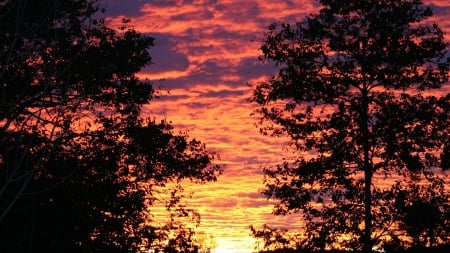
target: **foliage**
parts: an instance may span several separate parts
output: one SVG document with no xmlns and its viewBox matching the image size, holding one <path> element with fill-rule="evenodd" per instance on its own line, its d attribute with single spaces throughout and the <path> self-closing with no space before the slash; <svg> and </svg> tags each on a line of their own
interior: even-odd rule
<svg viewBox="0 0 450 253">
<path fill-rule="evenodd" d="M 264 242 L 263 248 L 268 250 L 275 249 L 273 250 L 281 249 L 285 250 L 292 249 L 292 250 L 298 248 L 298 245 L 295 245 L 297 241 L 295 237 L 289 235 L 287 229 L 272 228 L 266 225 L 263 225 L 263 228 L 259 230 L 252 226 L 249 227 L 254 237 Z M 259 251 L 259 246 L 258 249 Z"/>
<path fill-rule="evenodd" d="M 443 253 L 448 252 L 449 248 L 450 250 L 450 245 L 446 244 L 445 245 L 441 245 L 434 247 L 428 247 L 412 248 L 397 250 L 387 250 L 386 253 Z M 299 249 L 276 249 L 278 250 L 274 250 L 260 251 L 260 253 L 347 253 L 351 252 L 356 253 L 361 253 L 361 251 L 343 250 L 319 250 L 303 249 L 297 250 Z M 375 253 L 380 251 L 371 251 Z"/>
<path fill-rule="evenodd" d="M 433 13 L 418 0 L 382 1 L 363 0 L 351 1 L 321 0 L 322 8 L 317 14 L 312 14 L 295 24 L 271 25 L 261 48 L 263 61 L 270 61 L 279 65 L 279 72 L 256 86 L 251 100 L 260 106 L 257 112 L 261 117 L 260 127 L 262 134 L 274 136 L 288 135 L 298 154 L 298 159 L 288 160 L 274 168 L 265 168 L 265 196 L 280 200 L 274 210 L 274 214 L 285 215 L 295 212 L 302 213 L 305 223 L 304 244 L 311 249 L 340 248 L 369 250 L 397 238 L 407 245 L 411 236 L 415 242 L 429 246 L 439 233 L 440 240 L 448 241 L 449 235 L 435 222 L 448 221 L 448 194 L 445 189 L 435 190 L 435 186 L 443 187 L 437 168 L 448 169 L 450 106 L 450 96 L 438 91 L 449 78 L 448 43 L 444 42 L 443 32 L 438 25 L 426 21 Z M 433 220 L 427 220 L 427 225 L 413 229 L 415 208 L 420 208 L 421 203 L 432 205 L 436 212 Z M 421 187 L 415 190 L 417 194 L 407 194 L 400 207 L 394 208 L 393 200 L 419 182 Z M 435 199 L 426 192 L 435 193 Z"/>
<path fill-rule="evenodd" d="M 203 232 L 198 232 L 200 233 L 196 233 L 196 245 L 198 245 L 198 253 L 211 253 L 216 247 L 217 249 L 218 244 L 214 238 L 214 236 L 210 234 L 207 234 Z"/>
<path fill-rule="evenodd" d="M 384 198 L 391 200 L 386 202 L 387 207 L 393 209 L 391 212 L 395 214 L 394 220 L 398 222 L 399 229 L 406 231 L 407 235 L 411 238 L 413 243 L 411 246 L 416 247 L 428 246 L 434 247 L 444 243 L 448 243 L 448 234 L 447 230 L 450 220 L 450 197 L 445 188 L 446 186 L 442 180 L 434 180 L 431 185 L 416 184 L 413 182 L 399 182 L 393 187 L 393 191 L 389 193 L 391 195 Z M 390 244 L 391 247 L 397 242 L 402 242 L 395 233 L 391 233 L 391 237 L 394 239 Z"/>
<path fill-rule="evenodd" d="M 204 144 L 184 134 L 175 134 L 169 122 L 140 118 L 140 107 L 151 100 L 155 93 L 150 82 L 138 80 L 135 74 L 152 60 L 147 49 L 153 45 L 153 39 L 134 30 L 128 20 L 124 20 L 123 26 L 116 30 L 108 27 L 100 16 L 102 10 L 96 0 L 56 0 L 34 1 L 3 1 L 0 5 L 0 246 L 0 252 L 134 252 L 152 247 L 165 247 L 169 250 L 191 250 L 195 248 L 192 229 L 201 221 L 198 213 L 184 204 L 183 199 L 190 196 L 183 191 L 182 184 L 186 179 L 198 184 L 215 180 L 221 169 L 211 163 L 216 155 L 207 151 Z M 166 212 L 167 220 L 157 224 L 155 220 L 161 210 Z"/>
</svg>

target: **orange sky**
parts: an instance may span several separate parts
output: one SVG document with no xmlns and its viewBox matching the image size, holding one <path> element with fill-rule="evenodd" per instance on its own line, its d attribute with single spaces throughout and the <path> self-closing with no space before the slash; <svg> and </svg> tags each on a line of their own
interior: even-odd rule
<svg viewBox="0 0 450 253">
<path fill-rule="evenodd" d="M 111 26 L 125 16 L 132 18 L 132 23 L 138 31 L 152 35 L 156 40 L 151 52 L 154 64 L 143 70 L 139 75 L 153 80 L 166 79 L 154 82 L 154 86 L 161 86 L 170 91 L 170 95 L 152 101 L 150 105 L 143 107 L 143 114 L 158 118 L 166 118 L 171 121 L 177 131 L 188 131 L 190 136 L 203 141 L 210 150 L 217 151 L 220 155 L 225 171 L 216 183 L 188 187 L 195 194 L 191 204 L 199 210 L 202 217 L 200 230 L 213 235 L 218 243 L 218 247 L 215 252 L 251 252 L 255 243 L 250 235 L 249 224 L 258 227 L 265 223 L 270 225 L 294 228 L 301 223 L 294 217 L 276 217 L 271 215 L 272 205 L 259 192 L 263 188 L 261 167 L 280 163 L 282 157 L 289 153 L 284 140 L 268 138 L 260 135 L 258 130 L 254 125 L 256 118 L 250 116 L 253 108 L 246 101 L 251 91 L 247 84 L 265 79 L 274 72 L 272 66 L 263 64 L 258 61 L 260 41 L 270 24 L 279 21 L 293 22 L 301 19 L 306 14 L 315 11 L 319 6 L 315 0 L 129 0 L 103 0 Z M 430 4 L 435 12 L 435 19 L 448 34 L 446 39 L 450 40 L 450 0 L 426 0 L 424 4 Z"/>
</svg>

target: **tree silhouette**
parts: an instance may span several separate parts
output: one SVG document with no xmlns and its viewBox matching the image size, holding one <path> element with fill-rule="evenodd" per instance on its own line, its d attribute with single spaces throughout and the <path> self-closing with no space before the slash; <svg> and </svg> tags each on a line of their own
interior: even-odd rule
<svg viewBox="0 0 450 253">
<path fill-rule="evenodd" d="M 249 227 L 254 237 L 263 241 L 264 245 L 261 245 L 263 249 L 270 250 L 275 250 L 279 249 L 288 250 L 293 250 L 299 248 L 299 245 L 294 245 L 299 241 L 295 238 L 289 235 L 287 229 L 272 228 L 266 225 L 263 225 L 263 228 L 259 230 L 252 226 Z M 257 249 L 258 251 L 260 247 L 258 242 Z"/>
<path fill-rule="evenodd" d="M 134 30 L 127 19 L 118 30 L 107 27 L 103 19 L 99 18 L 101 10 L 96 0 L 56 0 L 34 1 L 17 0 L 0 2 L 0 230 L 0 252 L 135 252 L 155 247 L 171 249 L 194 249 L 193 231 L 189 226 L 195 227 L 200 220 L 198 213 L 184 204 L 183 199 L 190 196 L 183 189 L 182 183 L 187 180 L 197 183 L 204 183 L 215 180 L 221 169 L 212 163 L 215 154 L 207 151 L 204 144 L 184 134 L 175 134 L 169 122 L 146 119 L 140 116 L 141 106 L 153 98 L 155 93 L 150 82 L 138 80 L 135 74 L 152 60 L 147 49 L 153 45 L 153 39 Z M 156 223 L 155 218 L 165 210 L 166 220 Z"/>
<path fill-rule="evenodd" d="M 395 193 L 391 202 L 391 206 L 397 210 L 392 213 L 396 213 L 395 219 L 399 221 L 399 228 L 405 230 L 413 243 L 412 247 L 435 247 L 440 244 L 447 243 L 450 239 L 447 230 L 450 220 L 450 207 L 449 196 L 445 188 L 444 182 L 440 180 L 435 180 L 432 184 L 428 185 L 409 183 L 410 184 L 398 183 L 395 187 Z M 401 238 L 396 238 L 396 241 L 401 241 Z M 395 233 L 392 233 L 392 237 L 396 237 Z"/>
<path fill-rule="evenodd" d="M 429 181 L 431 185 L 438 177 L 435 173 L 437 168 L 448 169 L 448 159 L 450 95 L 440 94 L 439 89 L 448 79 L 449 70 L 448 43 L 444 42 L 443 33 L 437 24 L 426 22 L 433 12 L 417 0 L 381 1 L 362 0 L 352 1 L 321 0 L 322 8 L 317 14 L 312 14 L 295 24 L 271 25 L 261 48 L 263 55 L 262 60 L 275 62 L 279 67 L 279 72 L 267 81 L 257 85 L 251 100 L 260 106 L 257 112 L 261 117 L 261 133 L 277 137 L 286 134 L 299 154 L 297 159 L 287 160 L 275 168 L 265 168 L 265 195 L 280 201 L 275 207 L 274 214 L 287 214 L 301 211 L 305 220 L 307 242 L 312 248 L 337 247 L 360 249 L 369 252 L 382 241 L 390 240 L 386 233 L 395 221 L 392 215 L 385 213 L 390 194 L 395 191 L 395 182 L 407 178 Z"/>
<path fill-rule="evenodd" d="M 198 247 L 198 253 L 211 253 L 211 251 L 215 249 L 218 245 L 213 235 L 204 233 L 205 232 L 201 232 L 196 234 L 196 243 Z"/>
<path fill-rule="evenodd" d="M 64 138 L 70 138 L 76 126 L 76 132 L 83 132 L 91 123 L 86 118 L 94 118 L 101 113 L 116 112 L 120 113 L 137 112 L 140 105 L 149 101 L 155 92 L 149 82 L 139 82 L 134 74 L 151 60 L 148 49 L 153 43 L 153 39 L 138 33 L 125 24 L 120 34 L 106 26 L 103 20 L 94 17 L 101 10 L 95 1 L 58 1 L 54 0 L 38 1 L 19 1 L 3 1 L 0 5 L 1 20 L 0 31 L 0 40 L 2 47 L 0 53 L 0 93 L 0 137 L 7 140 L 12 133 L 21 147 L 17 146 L 15 157 L 2 154 L 4 178 L 0 195 L 5 207 L 0 210 L 0 220 L 3 219 L 35 173 L 34 168 L 29 166 L 21 166 L 24 161 L 23 156 L 32 151 L 36 143 L 27 136 L 41 136 L 55 143 L 62 142 Z M 40 157 L 36 157 L 34 163 L 39 163 L 46 155 L 59 147 L 46 144 Z M 24 187 L 18 187 L 16 194 L 8 190 L 20 184 Z"/>
</svg>

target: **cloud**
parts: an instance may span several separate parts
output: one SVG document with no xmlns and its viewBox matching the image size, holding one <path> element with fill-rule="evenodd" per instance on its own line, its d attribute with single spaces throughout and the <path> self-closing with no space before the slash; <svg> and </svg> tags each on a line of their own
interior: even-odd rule
<svg viewBox="0 0 450 253">
<path fill-rule="evenodd" d="M 430 21 L 435 22 L 439 24 L 440 28 L 444 30 L 445 34 L 445 38 L 446 38 L 448 42 L 450 39 L 450 23 L 448 17 L 450 14 L 450 3 L 447 1 L 442 0 L 440 1 L 430 1 L 429 5 L 431 8 L 434 14 L 434 16 L 430 18 Z"/>
<path fill-rule="evenodd" d="M 126 3 L 122 0 L 101 0 L 100 2 L 103 7 L 104 7 L 106 11 L 105 14 L 109 16 L 120 16 L 120 15 L 128 17 L 136 17 L 142 14 L 141 12 L 141 8 L 145 2 L 148 2 L 145 0 L 127 0 Z"/>
<path fill-rule="evenodd" d="M 215 97 L 219 98 L 232 97 L 239 97 L 243 95 L 245 91 L 241 90 L 223 90 L 221 91 L 210 91 L 203 93 L 202 93 L 201 97 Z"/>
<path fill-rule="evenodd" d="M 188 57 L 184 54 L 174 51 L 173 46 L 175 43 L 171 41 L 171 38 L 160 34 L 150 34 L 155 40 L 155 45 L 150 49 L 150 53 L 152 58 L 152 64 L 148 67 L 141 71 L 152 74 L 163 73 L 174 71 L 182 72 L 187 70 L 190 64 Z"/>
<path fill-rule="evenodd" d="M 170 19 L 173 21 L 188 21 L 190 22 L 194 20 L 200 20 L 202 21 L 215 18 L 214 17 L 214 13 L 212 11 L 204 10 L 196 10 L 188 12 L 178 14 L 171 17 Z"/>
<path fill-rule="evenodd" d="M 427 3 L 426 5 L 430 7 L 433 10 L 433 14 L 439 16 L 444 16 L 450 13 L 450 3 L 447 1 L 429 1 L 428 5 Z"/>
<path fill-rule="evenodd" d="M 198 208 L 202 217 L 202 228 L 217 238 L 222 247 L 233 244 L 252 249 L 248 226 L 252 224 L 256 226 L 266 223 L 273 226 L 296 228 L 302 226 L 301 220 L 298 216 L 274 217 L 271 213 L 274 202 L 268 201 L 259 192 L 264 187 L 263 182 L 262 167 L 272 168 L 281 162 L 283 157 L 296 155 L 288 149 L 288 138 L 270 138 L 260 135 L 257 125 L 258 117 L 249 116 L 254 112 L 254 105 L 247 103 L 246 98 L 250 96 L 251 90 L 247 83 L 253 84 L 266 79 L 276 71 L 274 64 L 264 64 L 257 59 L 261 54 L 259 49 L 268 26 L 274 22 L 295 22 L 318 10 L 320 3 L 315 0 L 220 0 L 141 0 L 103 0 L 111 7 L 107 9 L 108 21 L 112 26 L 118 26 L 123 15 L 133 17 L 132 24 L 140 31 L 155 37 L 155 46 L 150 50 L 154 64 L 146 68 L 140 73 L 140 77 L 154 80 L 155 86 L 162 86 L 170 91 L 169 95 L 163 95 L 142 108 L 142 114 L 162 118 L 166 118 L 173 122 L 176 131 L 187 131 L 189 135 L 206 143 L 208 149 L 219 153 L 221 158 L 217 163 L 225 165 L 225 172 L 216 183 L 201 185 L 188 185 L 189 190 L 195 193 L 191 203 Z M 450 3 L 446 0 L 429 0 L 424 3 L 431 5 L 436 15 L 432 20 L 437 22 L 448 34 L 450 30 L 450 22 L 447 17 L 450 13 Z"/>
</svg>

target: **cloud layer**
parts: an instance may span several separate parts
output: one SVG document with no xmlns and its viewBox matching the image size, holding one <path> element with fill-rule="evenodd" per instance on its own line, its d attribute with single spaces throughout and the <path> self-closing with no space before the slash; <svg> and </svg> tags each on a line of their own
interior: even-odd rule
<svg viewBox="0 0 450 253">
<path fill-rule="evenodd" d="M 318 3 L 314 0 L 165 0 L 104 0 L 109 22 L 113 26 L 118 24 L 122 17 L 131 17 L 135 28 L 154 37 L 156 45 L 151 50 L 154 64 L 142 70 L 139 77 L 155 80 L 155 85 L 170 90 L 170 94 L 154 101 L 143 109 L 146 115 L 164 118 L 172 121 L 177 130 L 188 131 L 190 135 L 205 142 L 208 148 L 218 152 L 221 157 L 220 163 L 225 165 L 225 173 L 217 183 L 189 187 L 195 194 L 191 204 L 198 208 L 202 216 L 201 230 L 214 235 L 219 244 L 220 252 L 236 252 L 252 251 L 255 242 L 250 235 L 249 225 L 259 226 L 265 223 L 278 226 L 291 227 L 300 226 L 300 221 L 295 217 L 275 217 L 271 215 L 272 203 L 267 201 L 259 192 L 263 188 L 261 167 L 279 164 L 281 158 L 286 154 L 287 140 L 281 139 L 271 139 L 260 135 L 258 130 L 254 125 L 258 120 L 250 115 L 254 109 L 246 100 L 252 92 L 247 84 L 266 79 L 274 72 L 273 66 L 261 63 L 258 59 L 261 40 L 269 25 L 274 22 L 295 22 L 318 9 Z M 447 33 L 446 38 L 450 39 L 450 22 L 447 18 L 450 14 L 450 4 L 447 0 L 429 1 L 424 2 L 431 6 L 436 15 L 434 19 Z"/>
</svg>

